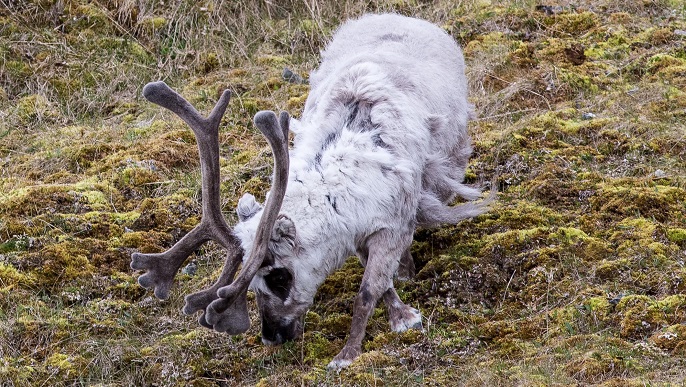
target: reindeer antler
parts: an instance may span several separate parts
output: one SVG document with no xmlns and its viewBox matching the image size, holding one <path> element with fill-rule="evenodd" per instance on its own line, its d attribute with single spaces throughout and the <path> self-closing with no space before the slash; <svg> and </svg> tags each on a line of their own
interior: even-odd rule
<svg viewBox="0 0 686 387">
<path fill-rule="evenodd" d="M 226 89 L 207 119 L 201 116 L 192 105 L 163 82 L 154 82 L 146 85 L 143 90 L 143 94 L 148 100 L 174 112 L 190 126 L 196 136 L 201 164 L 202 184 L 202 218 L 200 223 L 166 252 L 157 254 L 148 254 L 134 253 L 132 257 L 131 268 L 148 271 L 138 279 L 140 285 L 147 288 L 154 287 L 155 295 L 162 300 L 168 298 L 174 276 L 187 257 L 202 244 L 212 239 L 229 251 L 229 256 L 239 257 L 241 252 L 240 243 L 232 233 L 221 213 L 220 203 L 218 127 L 230 99 L 230 92 Z"/>
<path fill-rule="evenodd" d="M 264 260 L 274 224 L 277 218 L 287 187 L 289 163 L 288 148 L 289 115 L 285 112 L 281 112 L 278 122 L 275 113 L 268 111 L 262 111 L 257 113 L 254 119 L 255 124 L 266 138 L 272 148 L 274 156 L 274 174 L 272 188 L 263 213 L 258 226 L 250 256 L 246 261 L 238 277 L 229 285 L 219 288 L 217 293 L 220 298 L 213 301 L 206 309 L 205 317 L 208 323 L 212 324 L 215 330 L 221 331 L 230 330 L 236 324 L 231 318 L 236 314 L 231 312 L 238 308 L 243 308 L 246 304 L 247 288 Z"/>
<path fill-rule="evenodd" d="M 264 259 L 268 240 L 285 193 L 288 170 L 288 114 L 281 113 L 282 126 L 268 118 L 266 126 L 262 123 L 265 119 L 260 117 L 274 116 L 274 112 L 259 112 L 254 121 L 266 137 L 273 150 L 275 158 L 275 186 L 258 229 L 258 235 L 266 233 L 267 238 L 260 239 L 264 247 L 257 249 L 259 254 L 252 254 L 246 262 L 246 268 L 237 279 L 242 290 L 242 297 L 235 297 L 228 303 L 223 303 L 221 310 L 206 307 L 218 298 L 217 291 L 231 284 L 240 263 L 243 252 L 239 240 L 235 237 L 221 212 L 218 127 L 230 99 L 230 92 L 225 90 L 208 118 L 203 118 L 190 103 L 163 82 L 154 82 L 146 85 L 142 91 L 145 98 L 175 113 L 189 125 L 196 136 L 200 157 L 202 181 L 202 218 L 200 223 L 169 250 L 158 254 L 132 253 L 131 268 L 148 271 L 137 279 L 140 285 L 147 288 L 154 287 L 155 295 L 162 300 L 167 298 L 175 275 L 186 258 L 203 243 L 213 239 L 227 250 L 227 258 L 220 277 L 212 287 L 187 296 L 183 311 L 187 314 L 206 309 L 211 312 L 213 321 L 222 321 L 217 327 L 207 321 L 205 313 L 199 317 L 199 323 L 204 326 L 233 334 L 245 332 L 249 327 L 249 322 L 246 299 L 247 286 Z"/>
</svg>

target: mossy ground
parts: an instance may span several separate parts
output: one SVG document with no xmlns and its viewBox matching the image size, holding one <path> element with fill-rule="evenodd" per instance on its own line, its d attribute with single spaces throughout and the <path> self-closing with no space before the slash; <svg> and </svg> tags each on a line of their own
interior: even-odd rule
<svg viewBox="0 0 686 387">
<path fill-rule="evenodd" d="M 686 7 L 675 0 L 557 2 L 551 5 L 516 0 L 447 2 L 394 1 L 360 2 L 259 2 L 182 1 L 174 7 L 155 1 L 29 0 L 0 9 L 0 376 L 1 385 L 380 385 L 678 385 L 686 378 L 686 165 Z M 306 318 L 303 338 L 276 348 L 261 345 L 256 311 L 250 332 L 233 338 L 198 327 L 194 317 L 181 315 L 183 295 L 209 285 L 219 273 L 223 251 L 209 244 L 192 256 L 198 267 L 196 275 L 180 274 L 169 301 L 161 302 L 139 287 L 128 265 L 132 251 L 155 252 L 168 248 L 199 221 L 200 185 L 195 140 L 183 122 L 140 98 L 142 85 L 163 78 L 203 111 L 209 110 L 223 88 L 235 92 L 220 132 L 223 208 L 229 218 L 240 194 L 249 191 L 262 198 L 267 189 L 271 163 L 266 144 L 249 122 L 259 109 L 286 110 L 298 117 L 308 91 L 307 85 L 285 82 L 281 76 L 284 66 L 306 78 L 328 36 L 343 19 L 371 11 L 393 11 L 430 19 L 454 36 L 464 48 L 471 92 L 479 117 L 469 125 L 476 150 L 467 175 L 470 183 L 482 183 L 496 175 L 500 198 L 489 213 L 452 227 L 418 231 L 413 248 L 418 274 L 414 280 L 396 284 L 401 298 L 423 312 L 425 332 L 390 333 L 383 307 L 379 307 L 369 323 L 362 357 L 341 373 L 326 372 L 325 365 L 343 347 L 362 270 L 353 258 L 324 284 Z"/>
</svg>

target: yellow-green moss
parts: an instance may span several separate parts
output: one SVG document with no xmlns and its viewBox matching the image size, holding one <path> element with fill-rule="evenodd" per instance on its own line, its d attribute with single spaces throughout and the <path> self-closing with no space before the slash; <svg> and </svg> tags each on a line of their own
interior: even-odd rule
<svg viewBox="0 0 686 387">
<path fill-rule="evenodd" d="M 46 120 L 53 120 L 59 115 L 51 106 L 50 102 L 42 95 L 35 94 L 20 98 L 15 107 L 15 113 L 20 122 L 26 125 L 36 124 L 37 123 Z"/>
<path fill-rule="evenodd" d="M 146 31 L 151 32 L 157 31 L 163 29 L 168 23 L 167 19 L 163 17 L 158 16 L 156 17 L 146 17 L 141 20 L 140 24 Z"/>
<path fill-rule="evenodd" d="M 557 15 L 551 19 L 553 32 L 560 36 L 564 36 L 567 34 L 574 36 L 578 36 L 590 30 L 598 25 L 599 21 L 597 16 L 595 13 L 586 11 L 587 12 L 573 13 L 565 13 Z"/>
<path fill-rule="evenodd" d="M 72 14 L 74 15 L 73 24 L 76 28 L 83 29 L 88 29 L 100 32 L 108 32 L 111 27 L 111 22 L 106 13 L 106 11 L 94 4 L 81 4 L 76 6 L 76 8 L 72 10 Z"/>
<path fill-rule="evenodd" d="M 682 295 L 675 295 L 666 297 L 661 300 L 657 301 L 648 296 L 642 295 L 629 295 L 621 299 L 615 308 L 618 314 L 620 329 L 620 335 L 627 338 L 640 339 L 650 335 L 651 333 L 672 322 L 680 321 L 685 317 L 683 307 L 686 303 L 686 296 Z"/>
<path fill-rule="evenodd" d="M 650 341 L 662 349 L 669 351 L 673 350 L 679 346 L 683 346 L 686 341 L 686 324 L 674 324 L 654 334 L 650 337 Z"/>
<path fill-rule="evenodd" d="M 71 241 L 68 241 L 46 246 L 39 253 L 31 253 L 29 260 L 31 261 L 35 260 L 36 266 L 33 273 L 42 284 L 55 284 L 64 283 L 79 278 L 84 278 L 91 277 L 93 268 L 88 257 L 90 252 L 80 247 L 76 246 Z"/>
<path fill-rule="evenodd" d="M 599 262 L 595 267 L 595 274 L 597 278 L 604 280 L 611 280 L 617 277 L 624 271 L 630 270 L 631 266 L 631 261 L 625 257 L 621 259 L 611 260 L 603 260 Z"/>
<path fill-rule="evenodd" d="M 686 229 L 680 228 L 671 228 L 667 230 L 667 236 L 671 242 L 675 243 L 683 247 L 686 243 Z"/>
<path fill-rule="evenodd" d="M 592 297 L 584 301 L 584 306 L 590 314 L 591 318 L 595 321 L 604 322 L 608 321 L 611 316 L 612 310 L 613 309 L 607 297 Z"/>
<path fill-rule="evenodd" d="M 340 349 L 339 345 L 325 336 L 315 332 L 311 335 L 307 335 L 307 339 L 305 345 L 304 361 L 309 364 L 318 365 L 325 365 L 330 361 L 333 356 L 335 356 Z"/>
<path fill-rule="evenodd" d="M 582 92 L 591 95 L 598 93 L 599 89 L 596 78 L 573 71 L 562 68 L 558 68 L 560 81 L 567 85 L 572 90 L 576 92 Z"/>
<path fill-rule="evenodd" d="M 585 50 L 584 53 L 589 59 L 596 60 L 620 60 L 626 57 L 630 53 L 631 49 L 630 42 L 628 41 L 624 32 L 617 31 L 612 33 L 605 41 L 597 43 Z"/>
<path fill-rule="evenodd" d="M 262 55 L 257 58 L 257 63 L 263 65 L 267 65 L 274 66 L 278 67 L 288 63 L 291 59 L 286 56 L 268 55 Z"/>
<path fill-rule="evenodd" d="M 143 253 L 155 253 L 165 251 L 165 248 L 161 246 L 167 242 L 169 237 L 168 234 L 154 231 L 147 231 L 145 232 L 139 231 L 129 232 L 123 234 L 120 239 L 121 245 L 126 247 L 133 248 Z"/>
<path fill-rule="evenodd" d="M 78 355 L 69 355 L 61 353 L 54 353 L 45 360 L 45 367 L 47 368 L 48 372 L 54 375 L 58 375 L 64 378 L 72 378 L 80 374 L 87 365 L 87 361 L 82 357 Z"/>
<path fill-rule="evenodd" d="M 307 93 L 296 97 L 292 97 L 288 99 L 287 106 L 290 111 L 298 112 L 303 110 L 305 102 L 306 102 L 308 95 Z"/>
<path fill-rule="evenodd" d="M 499 233 L 495 233 L 484 238 L 485 245 L 482 249 L 487 250 L 491 250 L 494 248 L 502 248 L 508 251 L 516 250 L 518 245 L 523 245 L 547 237 L 549 229 L 548 227 L 536 227 L 528 229 L 514 230 Z"/>
<path fill-rule="evenodd" d="M 14 286 L 31 286 L 35 281 L 32 275 L 19 272 L 18 270 L 11 265 L 5 264 L 0 261 L 0 287 L 5 288 L 10 288 Z"/>
</svg>

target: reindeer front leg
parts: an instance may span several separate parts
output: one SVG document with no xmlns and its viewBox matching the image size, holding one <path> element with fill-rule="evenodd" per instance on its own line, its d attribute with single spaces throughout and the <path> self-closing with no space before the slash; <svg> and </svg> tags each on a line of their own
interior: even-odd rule
<svg viewBox="0 0 686 387">
<path fill-rule="evenodd" d="M 338 369 L 346 367 L 361 353 L 361 346 L 365 333 L 368 321 L 378 301 L 389 289 L 393 289 L 392 278 L 398 267 L 400 259 L 411 242 L 411 235 L 407 238 L 400 238 L 389 230 L 381 230 L 368 238 L 366 245 L 368 257 L 359 293 L 356 297 L 353 309 L 353 315 L 350 334 L 346 343 L 342 350 L 328 365 L 328 369 Z"/>
</svg>

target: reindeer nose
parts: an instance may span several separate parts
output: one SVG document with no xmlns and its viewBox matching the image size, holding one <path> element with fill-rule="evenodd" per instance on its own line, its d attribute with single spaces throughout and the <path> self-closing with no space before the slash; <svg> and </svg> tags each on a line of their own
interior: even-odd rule
<svg viewBox="0 0 686 387">
<path fill-rule="evenodd" d="M 273 321 L 262 318 L 262 342 L 266 345 L 277 345 L 294 339 L 299 335 L 300 329 L 300 325 L 297 319 L 285 324 L 281 320 Z"/>
</svg>

